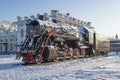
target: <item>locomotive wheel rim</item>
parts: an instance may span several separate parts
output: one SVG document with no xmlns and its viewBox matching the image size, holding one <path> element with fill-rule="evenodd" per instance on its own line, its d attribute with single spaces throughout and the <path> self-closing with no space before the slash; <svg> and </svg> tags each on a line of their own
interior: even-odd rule
<svg viewBox="0 0 120 80">
<path fill-rule="evenodd" d="M 40 56 L 35 56 L 35 61 L 38 65 L 39 64 L 42 62 L 42 58 L 40 61 L 38 61 Z"/>
</svg>

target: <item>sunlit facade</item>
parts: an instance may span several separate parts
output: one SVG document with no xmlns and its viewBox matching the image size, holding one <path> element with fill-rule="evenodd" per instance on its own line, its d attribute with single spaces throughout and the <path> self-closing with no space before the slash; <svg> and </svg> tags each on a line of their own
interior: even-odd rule
<svg viewBox="0 0 120 80">
<path fill-rule="evenodd" d="M 11 53 L 15 53 L 17 49 L 17 36 L 16 32 L 10 32 L 6 33 L 0 34 L 0 53 L 3 54 L 3 53 L 7 54 Z"/>
</svg>

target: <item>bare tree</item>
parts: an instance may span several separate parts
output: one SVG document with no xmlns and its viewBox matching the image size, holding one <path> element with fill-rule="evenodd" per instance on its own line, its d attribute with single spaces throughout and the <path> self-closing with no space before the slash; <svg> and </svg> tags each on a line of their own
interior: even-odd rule
<svg viewBox="0 0 120 80">
<path fill-rule="evenodd" d="M 118 34 L 115 35 L 116 41 L 118 38 Z"/>
</svg>

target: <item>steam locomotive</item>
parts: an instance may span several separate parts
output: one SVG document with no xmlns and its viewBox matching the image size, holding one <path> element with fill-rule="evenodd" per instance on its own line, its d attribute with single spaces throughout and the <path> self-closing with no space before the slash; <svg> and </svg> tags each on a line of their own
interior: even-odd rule
<svg viewBox="0 0 120 80">
<path fill-rule="evenodd" d="M 35 19 L 37 20 L 29 20 L 26 24 L 26 31 L 27 33 L 26 38 L 20 49 L 20 50 L 17 55 L 17 59 L 21 57 L 22 57 L 22 61 L 26 63 L 36 63 L 38 64 L 42 62 L 60 60 L 64 60 L 74 58 L 81 58 L 94 56 L 101 55 L 107 55 L 110 49 L 110 41 L 105 37 L 101 36 L 94 31 L 93 28 L 89 28 L 89 27 L 83 25 L 79 25 L 76 29 L 70 26 L 61 26 L 56 23 L 56 21 L 54 21 L 50 22 L 39 19 Z"/>
</svg>

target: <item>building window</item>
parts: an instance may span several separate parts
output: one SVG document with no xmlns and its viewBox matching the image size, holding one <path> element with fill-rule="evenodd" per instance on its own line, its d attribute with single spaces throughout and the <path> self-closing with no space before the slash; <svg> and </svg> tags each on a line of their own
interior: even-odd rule
<svg viewBox="0 0 120 80">
<path fill-rule="evenodd" d="M 10 41 L 13 41 L 11 38 Z"/>
<path fill-rule="evenodd" d="M 13 44 L 11 42 L 11 52 L 13 49 Z"/>
<path fill-rule="evenodd" d="M 23 41 L 21 41 L 21 44 L 23 44 Z"/>
<path fill-rule="evenodd" d="M 24 35 L 24 32 L 22 28 L 21 30 L 21 37 L 25 36 Z"/>
<path fill-rule="evenodd" d="M 0 44 L 0 50 L 2 53 L 2 44 Z"/>
<path fill-rule="evenodd" d="M 5 41 L 7 42 L 9 40 L 6 39 Z"/>
<path fill-rule="evenodd" d="M 14 45 L 16 49 L 14 50 L 17 50 L 17 42 L 16 45 Z"/>
</svg>

